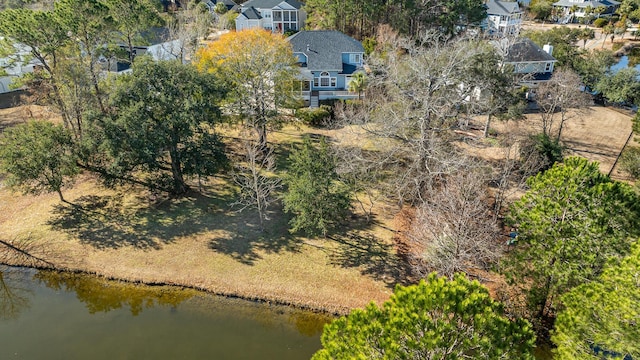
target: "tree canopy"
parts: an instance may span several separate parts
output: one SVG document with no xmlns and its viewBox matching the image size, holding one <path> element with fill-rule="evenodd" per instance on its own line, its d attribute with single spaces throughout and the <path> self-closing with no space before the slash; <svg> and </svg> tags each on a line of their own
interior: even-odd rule
<svg viewBox="0 0 640 360">
<path fill-rule="evenodd" d="M 404 34 L 415 34 L 430 30 L 438 30 L 450 36 L 464 30 L 465 26 L 479 24 L 486 16 L 486 9 L 483 2 L 478 0 L 460 1 L 437 0 L 421 1 L 373 1 L 351 0 L 344 1 L 330 0 L 308 0 L 305 7 L 309 13 L 308 24 L 313 28 L 333 28 L 360 38 L 373 35 L 378 25 L 388 24 Z"/>
<path fill-rule="evenodd" d="M 606 352 L 621 359 L 628 355 L 633 358 L 640 358 L 640 329 L 638 325 L 640 321 L 640 243 L 636 241 L 629 256 L 625 258 L 618 264 L 613 262 L 608 265 L 598 280 L 590 283 L 578 286 L 562 297 L 565 308 L 557 317 L 552 338 L 557 347 L 554 351 L 558 359 L 574 359 L 597 360 L 602 358 L 602 353 Z"/>
<path fill-rule="evenodd" d="M 310 137 L 305 137 L 301 148 L 292 152 L 289 158 L 290 163 L 285 181 L 288 188 L 284 198 L 285 211 L 293 214 L 294 216 L 290 223 L 292 231 L 303 231 L 309 235 L 325 235 L 339 223 L 345 216 L 350 206 L 350 198 L 348 190 L 345 186 L 337 181 L 335 160 L 324 138 L 320 142 L 318 147 L 314 146 Z"/>
<path fill-rule="evenodd" d="M 196 63 L 199 69 L 208 72 L 217 74 L 228 84 L 231 91 L 228 98 L 229 107 L 228 112 L 233 115 L 238 115 L 244 120 L 246 125 L 257 133 L 260 146 L 265 149 L 267 145 L 267 131 L 269 125 L 277 125 L 281 119 L 279 108 L 286 105 L 290 105 L 294 100 L 294 91 L 300 89 L 296 87 L 296 77 L 298 73 L 290 44 L 280 35 L 261 29 L 254 28 L 222 35 L 217 41 L 211 43 L 206 47 L 198 51 Z"/>
<path fill-rule="evenodd" d="M 181 195 L 187 190 L 184 175 L 211 175 L 217 172 L 226 162 L 223 146 L 213 127 L 220 119 L 220 112 L 217 104 L 226 91 L 212 75 L 198 72 L 194 67 L 175 61 L 154 62 L 149 59 L 136 61 L 132 74 L 120 76 L 109 98 L 110 113 L 92 120 L 92 124 L 102 133 L 100 147 L 109 157 L 107 175 L 121 178 L 141 170 L 156 179 L 155 185 Z M 170 173 L 171 184 L 163 183 L 164 172 Z"/>
<path fill-rule="evenodd" d="M 461 274 L 456 274 L 451 282 L 433 273 L 418 284 L 406 287 L 397 286 L 391 298 L 380 307 L 373 303 L 362 309 L 353 310 L 348 316 L 342 317 L 325 326 L 321 339 L 323 348 L 313 356 L 313 360 L 330 359 L 462 359 L 466 358 L 485 359 L 533 359 L 532 352 L 535 336 L 530 324 L 525 320 L 519 319 L 512 321 L 505 316 L 502 305 L 491 299 L 487 289 L 477 281 L 471 281 Z"/>
<path fill-rule="evenodd" d="M 583 32 L 579 29 L 565 27 L 555 27 L 551 29 L 542 31 L 538 30 L 525 31 L 522 35 L 529 38 L 541 47 L 547 44 L 553 45 L 553 55 L 558 61 L 557 65 L 561 67 L 566 66 L 573 67 L 573 62 L 579 57 L 580 49 L 574 45 Z"/>
<path fill-rule="evenodd" d="M 60 125 L 42 121 L 31 121 L 5 130 L 0 140 L 0 171 L 7 175 L 6 182 L 9 186 L 19 189 L 26 193 L 33 194 L 56 192 L 63 202 L 62 188 L 73 183 L 73 177 L 80 172 L 76 163 L 77 157 L 75 153 L 71 134 Z"/>
<path fill-rule="evenodd" d="M 554 315 L 560 296 L 575 286 L 595 279 L 599 276 L 606 261 L 612 258 L 620 258 L 630 251 L 629 237 L 638 234 L 639 217 L 637 197 L 629 185 L 612 180 L 599 171 L 598 164 L 582 158 L 573 157 L 526 181 L 530 188 L 523 197 L 512 205 L 508 220 L 518 230 L 518 241 L 505 263 L 506 275 L 519 284 L 527 284 L 529 305 L 538 317 Z"/>
<path fill-rule="evenodd" d="M 635 68 L 625 68 L 613 74 L 608 74 L 602 78 L 596 85 L 595 89 L 601 92 L 608 101 L 616 103 L 625 103 L 640 104 L 640 80 L 638 80 L 640 73 Z"/>
</svg>

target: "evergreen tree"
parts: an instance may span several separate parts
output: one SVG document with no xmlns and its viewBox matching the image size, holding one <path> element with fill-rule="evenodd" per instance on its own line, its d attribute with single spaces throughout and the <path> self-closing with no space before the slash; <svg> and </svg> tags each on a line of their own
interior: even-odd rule
<svg viewBox="0 0 640 360">
<path fill-rule="evenodd" d="M 598 281 L 582 285 L 572 290 L 561 298 L 566 308 L 558 314 L 552 339 L 557 346 L 555 351 L 556 357 L 561 360 L 577 359 L 594 360 L 602 359 L 605 351 L 612 354 L 611 358 L 625 359 L 630 358 L 640 358 L 640 341 L 640 243 L 636 242 L 632 249 L 631 254 L 619 264 L 612 264 L 607 267 Z"/>
<path fill-rule="evenodd" d="M 508 221 L 518 229 L 518 241 L 505 263 L 505 274 L 516 283 L 527 287 L 529 304 L 536 317 L 554 316 L 560 296 L 575 286 L 597 279 L 606 261 L 612 258 L 620 258 L 630 251 L 630 237 L 638 235 L 638 199 L 630 186 L 624 183 L 614 181 L 600 172 L 597 164 L 574 156 L 527 181 L 530 188 L 522 198 L 513 204 Z"/>
<path fill-rule="evenodd" d="M 335 161 L 324 138 L 320 142 L 319 147 L 314 146 L 309 136 L 304 138 L 302 147 L 291 154 L 289 158 L 290 166 L 285 180 L 288 190 L 284 198 L 285 211 L 294 215 L 290 223 L 292 231 L 302 231 L 310 235 L 322 234 L 324 236 L 344 218 L 350 206 L 350 197 L 347 187 L 340 183 L 335 168 Z"/>
<path fill-rule="evenodd" d="M 73 141 L 70 132 L 58 125 L 42 121 L 32 121 L 25 124 L 21 124 L 6 130 L 0 140 L 0 171 L 7 175 L 6 182 L 10 187 L 21 189 L 24 193 L 37 194 L 55 192 L 59 195 L 61 201 L 65 201 L 62 194 L 62 187 L 72 184 L 74 176 L 80 171 L 76 164 L 76 155 L 73 150 Z"/>
<path fill-rule="evenodd" d="M 99 135 L 100 150 L 108 156 L 107 179 L 124 178 L 147 173 L 155 186 L 177 195 L 184 194 L 188 189 L 184 176 L 191 175 L 206 176 L 214 174 L 227 163 L 223 145 L 213 127 L 220 119 L 220 111 L 216 104 L 225 92 L 212 75 L 199 73 L 194 67 L 174 61 L 154 62 L 150 59 L 140 59 L 135 62 L 132 74 L 120 76 L 109 100 L 110 114 L 94 119 L 92 124 L 98 128 L 92 132 Z"/>
<path fill-rule="evenodd" d="M 406 287 L 398 286 L 391 298 L 380 307 L 372 303 L 364 309 L 357 309 L 325 326 L 321 339 L 323 348 L 313 356 L 313 360 L 334 359 L 504 359 L 533 359 L 532 352 L 535 336 L 530 324 L 525 320 L 510 321 L 505 315 L 501 304 L 491 299 L 487 289 L 477 281 L 470 281 L 462 274 L 456 274 L 453 280 L 449 281 L 433 273 L 418 284 Z"/>
</svg>

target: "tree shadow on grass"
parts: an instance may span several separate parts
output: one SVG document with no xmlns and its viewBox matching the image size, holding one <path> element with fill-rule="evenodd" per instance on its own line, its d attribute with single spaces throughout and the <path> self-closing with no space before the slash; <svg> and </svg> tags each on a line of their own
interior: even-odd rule
<svg viewBox="0 0 640 360">
<path fill-rule="evenodd" d="M 354 230 L 348 232 L 343 235 L 333 235 L 329 238 L 336 242 L 338 246 L 329 254 L 333 265 L 349 268 L 359 268 L 362 274 L 370 276 L 377 280 L 382 281 L 389 287 L 392 288 L 398 283 L 404 283 L 408 277 L 409 271 L 407 264 L 397 253 L 393 245 L 382 241 L 372 234 Z"/>
<path fill-rule="evenodd" d="M 97 196 L 93 195 L 81 197 L 75 200 L 73 204 L 60 204 L 54 207 L 53 216 L 48 223 L 53 229 L 65 232 L 78 239 L 82 243 L 91 245 L 99 249 L 115 249 L 127 246 L 143 249 L 160 249 L 162 245 L 173 242 L 176 238 L 208 230 L 212 224 L 207 221 L 207 213 L 216 200 L 199 194 L 190 194 L 182 198 L 166 200 L 155 207 L 128 204 L 124 203 L 123 196 Z"/>
<path fill-rule="evenodd" d="M 287 223 L 288 217 L 282 213 L 281 207 L 275 207 L 270 212 L 270 216 L 272 220 L 265 222 L 265 228 L 262 232 L 257 222 L 257 216 L 252 210 L 246 210 L 225 224 L 225 228 L 230 235 L 226 237 L 220 237 L 209 240 L 209 249 L 228 255 L 237 261 L 247 265 L 252 265 L 257 261 L 262 259 L 261 253 L 279 253 L 284 251 L 294 253 L 299 251 L 300 245 L 295 238 L 288 233 L 288 228 Z"/>
</svg>

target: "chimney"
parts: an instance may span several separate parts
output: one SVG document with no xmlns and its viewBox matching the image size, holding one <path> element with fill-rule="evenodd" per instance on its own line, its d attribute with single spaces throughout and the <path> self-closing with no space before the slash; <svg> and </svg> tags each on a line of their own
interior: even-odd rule
<svg viewBox="0 0 640 360">
<path fill-rule="evenodd" d="M 552 55 L 553 50 L 553 46 L 549 44 L 547 44 L 543 46 L 543 50 L 549 54 L 550 55 Z"/>
<path fill-rule="evenodd" d="M 310 44 L 307 44 L 306 48 L 306 52 L 310 52 Z"/>
</svg>

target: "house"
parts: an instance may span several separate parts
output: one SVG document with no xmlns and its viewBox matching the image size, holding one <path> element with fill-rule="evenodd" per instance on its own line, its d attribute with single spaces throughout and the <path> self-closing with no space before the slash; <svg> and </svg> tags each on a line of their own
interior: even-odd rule
<svg viewBox="0 0 640 360">
<path fill-rule="evenodd" d="M 315 31 L 301 31 L 287 38 L 291 44 L 300 68 L 300 76 L 302 80 L 302 98 L 312 107 L 318 106 L 319 100 L 334 99 L 346 99 L 357 98 L 358 94 L 348 91 L 349 83 L 355 73 L 363 69 L 364 48 L 360 42 L 338 31 L 330 30 L 317 30 Z"/>
<path fill-rule="evenodd" d="M 0 93 L 6 93 L 19 90 L 13 87 L 13 82 L 24 75 L 24 74 L 31 73 L 43 64 L 40 61 L 31 57 L 31 48 L 23 44 L 17 43 L 13 45 L 15 51 L 13 54 L 9 54 L 4 57 L 0 58 L 0 71 L 5 72 L 0 77 Z"/>
<path fill-rule="evenodd" d="M 149 45 L 134 45 L 131 50 L 127 45 L 122 43 L 118 45 L 125 55 L 119 58 L 113 57 L 101 57 L 99 61 L 103 70 L 107 72 L 119 74 L 131 72 L 131 65 L 129 61 L 124 59 L 129 59 L 129 51 L 132 50 L 134 59 L 142 55 L 150 56 L 154 61 L 167 60 L 177 60 L 186 61 L 185 56 L 187 45 L 185 39 L 166 40 L 171 36 L 168 28 L 153 28 L 142 35 Z"/>
<path fill-rule="evenodd" d="M 549 45 L 545 45 L 541 48 L 528 38 L 520 38 L 514 43 L 507 47 L 503 62 L 506 65 L 512 66 L 515 74 L 520 76 L 519 84 L 530 87 L 536 87 L 539 83 L 547 81 L 551 78 L 555 64 L 557 60 L 552 56 L 553 46 Z"/>
<path fill-rule="evenodd" d="M 206 5 L 210 13 L 215 13 L 215 8 L 218 3 L 220 3 L 224 4 L 227 10 L 227 11 L 231 11 L 233 8 L 239 6 L 232 0 L 207 0 L 204 4 Z"/>
<path fill-rule="evenodd" d="M 487 16 L 481 26 L 487 34 L 497 37 L 508 35 L 515 35 L 519 34 L 521 26 L 523 13 L 520 9 L 518 2 L 494 0 L 490 0 L 486 3 L 487 11 Z"/>
<path fill-rule="evenodd" d="M 236 19 L 236 30 L 238 31 L 249 28 L 260 27 L 273 32 L 284 33 L 288 31 L 298 31 L 303 28 L 306 20 L 306 13 L 303 9 L 304 4 L 294 0 L 250 0 L 240 6 L 240 13 Z"/>
<path fill-rule="evenodd" d="M 605 15 L 605 16 L 614 14 L 620 4 L 620 2 L 613 0 L 560 0 L 553 4 L 554 7 L 560 9 L 563 15 L 559 22 L 565 23 L 572 22 L 577 18 L 582 18 L 591 14 L 599 16 Z"/>
</svg>

